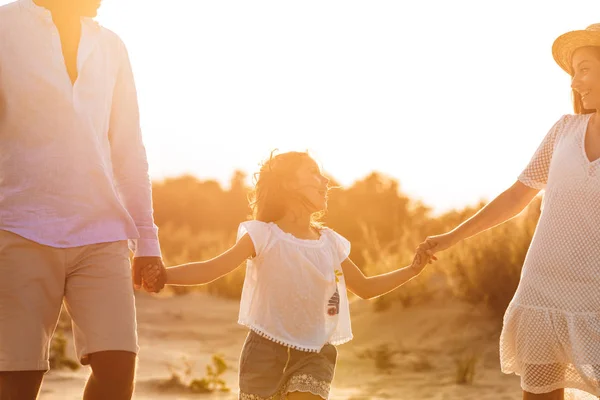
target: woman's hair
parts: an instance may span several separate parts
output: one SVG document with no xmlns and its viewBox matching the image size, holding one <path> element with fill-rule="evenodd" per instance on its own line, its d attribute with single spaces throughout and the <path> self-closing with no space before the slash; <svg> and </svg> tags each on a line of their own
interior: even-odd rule
<svg viewBox="0 0 600 400">
<path fill-rule="evenodd" d="M 572 91 L 573 107 L 575 115 L 576 114 L 588 114 L 593 113 L 597 110 L 589 109 L 585 109 L 582 101 L 581 96 L 577 91 L 573 90 Z"/>
<path fill-rule="evenodd" d="M 588 114 L 593 113 L 597 110 L 589 109 L 585 109 L 582 101 L 581 96 L 577 91 L 573 89 L 572 92 L 573 109 L 575 114 Z M 593 47 L 596 52 L 597 59 L 600 60 L 600 47 L 595 46 Z M 573 77 L 574 73 L 573 71 L 570 76 Z"/>
<path fill-rule="evenodd" d="M 297 172 L 301 165 L 309 160 L 313 160 L 307 152 L 289 152 L 273 155 L 274 150 L 268 159 L 262 163 L 259 172 L 254 174 L 254 187 L 248 198 L 254 220 L 265 222 L 275 222 L 284 216 L 294 201 L 305 205 L 307 200 L 293 190 L 288 189 L 288 183 L 297 179 Z M 322 229 L 324 225 L 321 221 L 325 214 L 324 210 L 311 214 L 311 226 L 317 229 Z"/>
</svg>

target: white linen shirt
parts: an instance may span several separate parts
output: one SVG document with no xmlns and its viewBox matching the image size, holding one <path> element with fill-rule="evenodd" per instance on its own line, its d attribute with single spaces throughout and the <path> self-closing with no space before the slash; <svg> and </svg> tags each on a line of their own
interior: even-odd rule
<svg viewBox="0 0 600 400">
<path fill-rule="evenodd" d="M 49 11 L 36 5 L 32 0 L 20 0 L 0 7 L 0 229 L 12 232 L 44 245 L 63 248 L 131 239 L 130 246 L 137 256 L 159 256 L 158 229 L 154 223 L 146 153 L 141 137 L 137 96 L 127 51 L 118 36 L 87 18 L 82 18 L 82 29 L 77 61 L 78 79 L 72 84 L 64 63 L 59 35 Z"/>
</svg>

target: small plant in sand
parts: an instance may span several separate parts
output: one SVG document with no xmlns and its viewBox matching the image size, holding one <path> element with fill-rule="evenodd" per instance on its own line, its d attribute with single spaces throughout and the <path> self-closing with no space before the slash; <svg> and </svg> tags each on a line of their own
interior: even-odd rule
<svg viewBox="0 0 600 400">
<path fill-rule="evenodd" d="M 228 388 L 226 382 L 222 379 L 222 375 L 229 369 L 229 367 L 222 356 L 217 354 L 212 356 L 212 364 L 206 365 L 206 376 L 202 378 L 193 378 L 193 363 L 185 359 L 183 361 L 183 372 L 180 372 L 176 367 L 171 364 L 168 365 L 171 375 L 169 379 L 160 383 L 158 388 L 164 391 L 180 391 L 198 393 L 229 392 L 231 388 Z"/>
<path fill-rule="evenodd" d="M 67 341 L 65 337 L 62 329 L 57 329 L 53 337 L 51 344 L 49 361 L 51 369 L 61 369 L 66 368 L 70 369 L 74 371 L 80 368 L 79 362 L 68 357 L 66 353 L 66 349 Z"/>
<path fill-rule="evenodd" d="M 477 364 L 479 360 L 479 356 L 475 352 L 471 350 L 467 350 L 462 352 L 455 357 L 455 366 L 456 370 L 455 377 L 455 383 L 463 385 L 471 385 L 474 381 Z"/>
<path fill-rule="evenodd" d="M 213 355 L 212 360 L 212 365 L 206 365 L 206 376 L 201 379 L 195 379 L 189 384 L 193 392 L 207 393 L 214 392 L 229 392 L 230 390 L 225 382 L 221 377 L 229 368 L 222 355 Z"/>
</svg>

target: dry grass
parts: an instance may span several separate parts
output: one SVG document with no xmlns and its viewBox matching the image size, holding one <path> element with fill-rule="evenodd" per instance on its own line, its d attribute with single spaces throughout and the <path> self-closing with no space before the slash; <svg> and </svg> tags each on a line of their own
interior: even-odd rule
<svg viewBox="0 0 600 400">
<path fill-rule="evenodd" d="M 215 353 L 212 357 L 212 364 L 206 365 L 206 373 L 204 377 L 200 378 L 195 378 L 193 373 L 194 371 L 194 364 L 186 359 L 182 359 L 182 364 L 178 366 L 172 363 L 168 363 L 167 365 L 171 375 L 168 379 L 155 382 L 157 391 L 173 393 L 191 393 L 202 394 L 218 392 L 230 392 L 230 388 L 221 376 L 230 369 L 225 361 L 223 356 Z"/>
<path fill-rule="evenodd" d="M 504 224 L 473 237 L 438 255 L 439 261 L 427 267 L 417 278 L 410 281 L 401 288 L 373 301 L 375 311 L 387 310 L 392 303 L 399 302 L 405 307 L 428 303 L 433 300 L 451 297 L 473 304 L 483 305 L 499 316 L 503 314 L 518 284 L 522 265 L 539 217 L 539 200 L 536 200 L 523 214 Z M 193 261 L 207 260 L 226 250 L 235 243 L 235 233 L 192 233 L 187 229 L 175 229 L 169 226 L 161 227 L 161 241 L 167 266 Z M 410 264 L 417 244 L 421 239 L 405 231 L 398 233 L 396 239 L 386 243 L 380 242 L 376 228 L 362 226 L 363 238 L 361 242 L 359 258 L 365 261 L 359 266 L 369 276 L 384 273 Z M 173 292 L 181 294 L 196 290 L 204 291 L 228 298 L 239 298 L 243 285 L 245 270 L 243 265 L 232 273 L 210 284 L 199 287 L 170 287 Z M 439 226 L 444 225 L 439 221 L 432 221 Z M 454 221 L 446 223 L 453 226 Z"/>
</svg>

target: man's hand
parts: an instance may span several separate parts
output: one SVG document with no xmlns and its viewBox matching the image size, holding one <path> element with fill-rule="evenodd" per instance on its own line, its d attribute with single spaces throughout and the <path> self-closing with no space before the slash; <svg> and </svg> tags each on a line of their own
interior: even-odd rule
<svg viewBox="0 0 600 400">
<path fill-rule="evenodd" d="M 132 276 L 135 289 L 140 289 L 142 286 L 148 292 L 152 292 L 157 293 L 161 291 L 165 285 L 167 276 L 166 269 L 162 260 L 160 257 L 136 257 L 133 259 L 132 272 Z M 152 265 L 155 265 L 159 267 L 160 272 L 155 282 L 151 285 L 143 281 L 142 276 L 142 270 Z"/>
<path fill-rule="evenodd" d="M 151 264 L 142 269 L 142 280 L 143 288 L 147 291 L 155 291 L 157 287 L 157 283 L 161 274 L 161 267 L 155 264 Z"/>
</svg>

